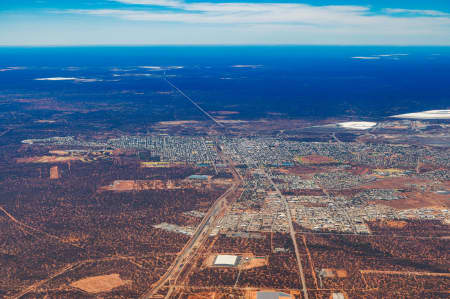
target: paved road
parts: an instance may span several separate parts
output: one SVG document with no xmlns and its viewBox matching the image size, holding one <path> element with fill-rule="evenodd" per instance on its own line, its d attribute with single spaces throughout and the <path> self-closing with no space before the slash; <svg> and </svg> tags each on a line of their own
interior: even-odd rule
<svg viewBox="0 0 450 299">
<path fill-rule="evenodd" d="M 210 119 L 216 124 L 222 127 L 224 127 L 224 125 L 217 120 L 200 106 L 191 98 L 187 95 L 185 93 L 172 83 L 165 77 L 164 76 L 164 80 L 175 89 L 183 96 L 187 99 L 197 108 Z"/>
<path fill-rule="evenodd" d="M 342 141 L 337 138 L 339 137 L 337 137 L 335 132 L 333 132 L 332 135 L 331 135 L 334 140 L 338 143 L 342 143 Z"/>
<path fill-rule="evenodd" d="M 234 180 L 232 185 L 224 194 L 219 197 L 210 209 L 196 230 L 193 236 L 184 247 L 175 260 L 163 276 L 153 285 L 151 289 L 144 293 L 141 297 L 143 299 L 148 299 L 153 297 L 168 283 L 172 284 L 171 285 L 166 296 L 166 298 L 170 297 L 175 288 L 178 277 L 179 277 L 192 257 L 195 256 L 197 251 L 207 239 L 209 230 L 214 226 L 222 212 L 226 207 L 228 196 L 234 193 L 241 184 L 243 179 L 236 169 L 232 160 L 224 154 L 217 145 L 217 150 L 224 163 L 228 165 L 233 174 Z M 193 104 L 199 110 L 216 124 L 226 129 L 224 125 L 218 121 L 181 90 L 171 82 L 164 76 L 165 81 Z M 218 140 L 216 140 L 216 145 L 218 144 Z"/>
<path fill-rule="evenodd" d="M 272 185 L 276 192 L 281 198 L 284 204 L 286 212 L 288 219 L 290 235 L 293 243 L 296 257 L 300 275 L 300 277 L 302 285 L 302 289 L 304 297 L 304 299 L 309 299 L 307 289 L 306 282 L 299 252 L 296 237 L 295 231 L 293 225 L 291 212 L 287 201 L 285 197 L 280 191 L 277 186 L 273 181 L 272 178 L 264 171 L 264 173 Z"/>
</svg>

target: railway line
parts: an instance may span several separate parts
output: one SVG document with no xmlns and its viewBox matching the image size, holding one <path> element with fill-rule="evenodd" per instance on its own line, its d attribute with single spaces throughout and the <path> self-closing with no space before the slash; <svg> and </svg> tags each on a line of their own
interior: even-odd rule
<svg viewBox="0 0 450 299">
<path fill-rule="evenodd" d="M 242 178 L 235 168 L 232 162 L 229 158 L 224 156 L 218 148 L 218 151 L 224 162 L 228 164 L 233 174 L 234 181 L 231 187 L 224 192 L 215 202 L 197 228 L 193 236 L 183 248 L 164 275 L 153 285 L 151 289 L 145 292 L 140 298 L 142 299 L 161 298 L 158 294 L 159 291 L 167 285 L 169 285 L 169 290 L 165 297 L 165 298 L 169 298 L 175 289 L 176 282 L 190 260 L 195 256 L 197 252 L 208 238 L 210 229 L 214 227 L 223 211 L 227 206 L 227 202 L 230 196 L 232 196 L 242 183 Z"/>
<path fill-rule="evenodd" d="M 229 195 L 233 193 L 237 189 L 238 185 L 234 183 L 224 194 L 219 197 L 203 219 L 192 237 L 184 247 L 173 263 L 162 277 L 153 285 L 151 289 L 144 293 L 140 298 L 145 299 L 154 298 L 157 294 L 164 286 L 177 278 L 184 268 L 190 258 L 207 238 L 209 230 L 222 209 L 225 207 L 225 203 Z"/>
<path fill-rule="evenodd" d="M 153 285 L 151 289 L 145 292 L 140 298 L 142 299 L 161 298 L 158 292 L 167 285 L 169 285 L 169 289 L 165 297 L 165 298 L 169 298 L 174 291 L 178 279 L 191 258 L 195 256 L 197 252 L 202 246 L 207 239 L 210 230 L 218 220 L 220 215 L 225 214 L 222 213 L 227 206 L 227 202 L 230 196 L 234 194 L 244 180 L 236 169 L 232 160 L 223 153 L 216 140 L 217 151 L 225 164 L 227 164 L 233 175 L 233 184 L 227 191 L 218 198 L 205 216 L 192 237 L 183 248 L 164 275 Z M 216 124 L 223 128 L 225 128 L 223 124 L 218 121 L 181 90 L 171 82 L 164 75 L 164 80 L 184 97 L 192 103 L 195 107 Z"/>
</svg>

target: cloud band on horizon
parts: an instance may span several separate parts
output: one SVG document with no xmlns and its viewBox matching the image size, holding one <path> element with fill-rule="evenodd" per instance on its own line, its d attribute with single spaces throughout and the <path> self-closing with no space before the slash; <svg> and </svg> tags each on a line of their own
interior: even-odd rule
<svg viewBox="0 0 450 299">
<path fill-rule="evenodd" d="M 78 39 L 85 39 L 89 36 L 93 40 L 118 40 L 125 44 L 133 38 L 132 44 L 142 40 L 141 44 L 184 44 L 188 43 L 197 44 L 339 44 L 419 44 L 427 45 L 438 44 L 450 45 L 450 15 L 442 11 L 419 9 L 390 8 L 374 9 L 368 5 L 314 5 L 306 3 L 278 2 L 220 2 L 207 1 L 197 2 L 189 2 L 181 0 L 105 0 L 115 5 L 100 5 L 94 8 L 82 8 L 47 9 L 50 17 L 72 19 L 82 18 L 87 22 L 81 26 L 92 26 L 92 32 L 84 31 L 86 37 L 80 35 Z M 102 27 L 93 27 L 93 24 L 102 24 Z M 98 31 L 104 33 L 93 36 Z M 50 31 L 59 31 L 51 27 Z M 77 34 L 76 28 L 71 29 Z"/>
</svg>

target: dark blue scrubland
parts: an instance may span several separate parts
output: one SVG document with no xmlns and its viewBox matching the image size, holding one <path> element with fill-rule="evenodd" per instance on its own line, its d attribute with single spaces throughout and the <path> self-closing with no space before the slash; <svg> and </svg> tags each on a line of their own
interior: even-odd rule
<svg viewBox="0 0 450 299">
<path fill-rule="evenodd" d="M 164 110 L 164 101 L 157 92 L 169 91 L 170 87 L 161 78 L 164 71 L 139 67 L 144 66 L 157 66 L 168 68 L 165 72 L 169 79 L 208 111 L 227 110 L 240 112 L 228 117 L 243 119 L 251 119 L 265 117 L 307 118 L 346 117 L 364 119 L 379 119 L 395 114 L 434 109 L 448 109 L 450 105 L 450 47 L 405 47 L 289 46 L 159 46 L 143 47 L 66 47 L 24 48 L 8 47 L 0 48 L 0 69 L 20 66 L 26 69 L 0 72 L 0 93 L 5 94 L 33 94 L 50 97 L 64 101 L 102 101 L 112 104 L 124 97 L 139 107 L 144 102 L 155 102 L 148 109 Z M 198 113 L 179 98 L 169 103 L 179 107 L 170 112 L 189 119 L 189 113 Z M 71 81 L 35 81 L 35 78 L 62 77 L 98 80 L 95 82 Z M 183 68 L 171 68 L 171 66 L 183 66 Z M 135 111 L 136 115 L 145 112 Z M 245 67 L 232 67 L 238 65 Z"/>
</svg>

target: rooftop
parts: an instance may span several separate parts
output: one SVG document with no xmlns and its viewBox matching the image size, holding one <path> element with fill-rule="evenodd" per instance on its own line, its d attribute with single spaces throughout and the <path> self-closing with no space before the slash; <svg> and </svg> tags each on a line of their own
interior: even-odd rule
<svg viewBox="0 0 450 299">
<path fill-rule="evenodd" d="M 257 299 L 284 299 L 291 298 L 293 297 L 289 294 L 288 294 L 281 292 L 267 292 L 261 291 L 257 293 Z"/>
<path fill-rule="evenodd" d="M 234 255 L 218 255 L 215 260 L 214 263 L 215 266 L 219 265 L 234 266 L 236 265 L 238 260 L 238 256 Z"/>
</svg>

